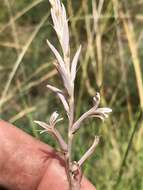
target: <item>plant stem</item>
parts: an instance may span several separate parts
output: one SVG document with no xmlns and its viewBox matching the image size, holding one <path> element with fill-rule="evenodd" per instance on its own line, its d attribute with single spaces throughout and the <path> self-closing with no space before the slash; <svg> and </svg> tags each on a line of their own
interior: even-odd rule
<svg viewBox="0 0 143 190">
<path fill-rule="evenodd" d="M 72 159 L 71 157 L 73 156 L 71 155 L 72 149 L 72 142 L 73 136 L 71 132 L 72 126 L 73 126 L 74 118 L 74 95 L 72 94 L 69 101 L 70 110 L 69 121 L 68 136 L 68 144 L 69 158 L 70 163 Z"/>
<path fill-rule="evenodd" d="M 72 160 L 72 145 L 74 134 L 73 135 L 72 130 L 74 122 L 74 89 L 73 92 L 69 100 L 70 113 L 69 120 L 68 138 L 68 168 L 69 184 L 69 190 L 80 190 L 80 178 L 79 180 L 77 176 L 77 179 L 73 170 L 74 162 Z M 78 173 L 77 175 L 79 175 Z"/>
<path fill-rule="evenodd" d="M 67 164 L 66 168 L 67 172 L 67 176 L 69 183 L 69 190 L 79 190 L 80 188 L 80 186 L 79 181 L 74 178 L 74 174 L 72 170 L 73 165 L 72 156 L 72 148 L 73 136 L 74 134 L 72 133 L 72 129 L 74 122 L 74 88 L 73 86 L 73 90 L 69 99 L 69 106 L 70 110 L 69 115 L 69 119 L 68 134 L 68 150 L 66 159 L 67 163 L 65 164 Z"/>
<path fill-rule="evenodd" d="M 73 182 L 71 169 L 72 163 L 72 148 L 73 134 L 72 135 L 71 130 L 73 125 L 74 117 L 74 91 L 71 95 L 70 99 L 69 100 L 70 113 L 69 117 L 69 121 L 68 136 L 68 161 L 67 165 L 68 163 L 68 167 L 69 183 L 69 188 L 70 190 L 74 190 L 73 187 Z"/>
</svg>

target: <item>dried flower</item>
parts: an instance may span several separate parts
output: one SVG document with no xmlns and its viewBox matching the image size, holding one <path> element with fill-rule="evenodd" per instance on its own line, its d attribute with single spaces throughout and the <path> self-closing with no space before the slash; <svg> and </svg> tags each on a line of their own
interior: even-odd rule
<svg viewBox="0 0 143 190">
<path fill-rule="evenodd" d="M 83 114 L 74 124 L 72 128 L 72 133 L 74 133 L 81 127 L 81 123 L 86 119 L 94 117 L 99 118 L 103 121 L 107 118 L 108 118 L 108 114 L 112 112 L 112 109 L 108 108 L 98 108 L 100 101 L 100 94 L 98 93 L 96 93 L 96 95 L 93 99 L 93 104 L 94 104 L 92 108 Z"/>
<path fill-rule="evenodd" d="M 50 0 L 50 2 L 52 6 L 51 10 L 51 14 L 54 26 L 54 28 L 56 32 L 58 37 L 63 50 L 64 55 L 68 56 L 69 46 L 69 34 L 68 23 L 67 19 L 66 12 L 64 5 L 58 0 Z"/>
<path fill-rule="evenodd" d="M 72 160 L 72 145 L 74 134 L 80 129 L 82 122 L 86 119 L 93 117 L 99 118 L 104 121 L 112 111 L 110 108 L 98 108 L 100 101 L 100 94 L 96 93 L 95 97 L 93 97 L 93 107 L 86 112 L 80 116 L 80 118 L 75 121 L 75 117 L 74 88 L 78 62 L 81 51 L 81 45 L 78 49 L 73 57 L 72 62 L 70 60 L 70 53 L 69 34 L 68 21 L 65 8 L 63 4 L 62 4 L 60 0 L 48 0 L 51 4 L 51 15 L 53 22 L 54 28 L 60 43 L 62 50 L 63 54 L 61 55 L 55 47 L 47 39 L 47 44 L 54 54 L 57 61 L 54 63 L 62 79 L 64 87 L 67 92 L 66 94 L 63 90 L 48 84 L 47 88 L 54 92 L 58 96 L 61 101 L 68 116 L 69 123 L 68 128 L 68 143 L 66 143 L 59 132 L 56 128 L 57 123 L 62 120 L 57 112 L 53 112 L 49 120 L 49 124 L 39 121 L 34 121 L 44 129 L 40 133 L 47 132 L 53 134 L 59 143 L 62 151 L 63 151 L 65 158 L 67 178 L 69 182 L 69 190 L 79 190 L 82 176 L 81 171 L 81 167 L 82 165 L 94 151 L 96 147 L 99 142 L 99 137 L 95 135 L 95 139 L 91 147 L 84 154 L 79 161 Z"/>
<path fill-rule="evenodd" d="M 41 121 L 33 121 L 43 128 L 43 131 L 42 129 L 40 133 L 42 133 L 40 134 L 47 132 L 53 134 L 59 143 L 62 151 L 65 152 L 67 152 L 67 145 L 61 135 L 57 130 L 55 127 L 55 125 L 59 122 L 63 120 L 63 118 L 59 118 L 58 120 L 59 115 L 56 111 L 54 112 L 53 112 L 49 120 L 49 124 L 46 123 Z"/>
</svg>

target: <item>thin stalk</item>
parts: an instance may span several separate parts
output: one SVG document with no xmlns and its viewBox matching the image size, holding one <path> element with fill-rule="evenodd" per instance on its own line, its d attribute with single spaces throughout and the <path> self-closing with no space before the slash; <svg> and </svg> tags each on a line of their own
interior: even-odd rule
<svg viewBox="0 0 143 190">
<path fill-rule="evenodd" d="M 129 18 L 126 22 L 126 20 L 123 20 L 123 24 L 124 28 L 128 41 L 129 48 L 131 53 L 133 65 L 134 67 L 135 74 L 137 85 L 139 98 L 140 100 L 140 104 L 143 111 L 143 98 L 142 94 L 143 90 L 143 84 L 141 68 L 141 64 L 139 58 L 138 52 L 137 49 L 137 45 L 135 36 L 134 27 L 132 22 Z M 121 17 L 123 15 L 122 11 L 121 13 Z"/>
<path fill-rule="evenodd" d="M 67 173 L 67 174 L 69 182 L 69 190 L 78 190 L 78 189 L 73 187 L 76 185 L 74 185 L 75 183 L 73 178 L 72 169 L 72 146 L 73 138 L 72 129 L 74 121 L 74 87 L 73 85 L 73 89 L 71 94 L 69 98 L 69 111 L 70 109 L 69 115 L 69 119 L 68 134 L 68 148 L 67 165 L 68 163 L 67 170 L 68 168 Z M 69 61 L 70 61 L 70 59 L 66 59 Z"/>
<path fill-rule="evenodd" d="M 30 4 L 29 4 L 20 11 L 14 16 L 13 17 L 13 18 L 8 21 L 1 29 L 0 27 L 0 33 L 2 33 L 11 23 L 11 21 L 14 22 L 18 19 L 22 17 L 22 16 L 33 8 L 37 6 L 39 4 L 43 2 L 45 0 L 35 0 L 35 1 Z"/>
<path fill-rule="evenodd" d="M 72 160 L 72 154 L 71 156 L 72 148 L 72 142 L 73 136 L 71 132 L 72 126 L 73 126 L 74 118 L 74 95 L 72 95 L 69 101 L 70 111 L 69 122 L 68 137 L 69 138 L 68 141 L 68 145 L 69 159 L 70 164 Z"/>
<path fill-rule="evenodd" d="M 116 187 L 118 186 L 122 178 L 124 170 L 124 168 L 126 165 L 127 158 L 129 154 L 129 152 L 131 149 L 133 141 L 133 139 L 137 130 L 141 123 L 143 119 L 143 114 L 142 109 L 141 109 L 138 116 L 137 120 L 135 124 L 129 140 L 126 151 L 125 152 L 122 162 L 120 167 L 118 176 L 115 186 Z"/>
<path fill-rule="evenodd" d="M 18 57 L 11 72 L 8 77 L 8 79 L 5 85 L 5 87 L 2 94 L 0 102 L 0 110 L 1 108 L 3 103 L 3 99 L 5 99 L 5 95 L 6 96 L 8 92 L 12 81 L 18 68 L 19 68 L 19 64 L 20 65 L 27 50 L 31 44 L 33 40 L 39 31 L 46 21 L 49 16 L 49 13 L 47 13 L 42 19 L 40 23 L 39 23 L 34 31 L 26 43 Z"/>
</svg>

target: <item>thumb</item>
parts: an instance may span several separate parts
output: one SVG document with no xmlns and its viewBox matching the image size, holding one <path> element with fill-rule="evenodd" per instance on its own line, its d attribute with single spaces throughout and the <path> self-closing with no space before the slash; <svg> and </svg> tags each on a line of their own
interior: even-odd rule
<svg viewBox="0 0 143 190">
<path fill-rule="evenodd" d="M 48 189 L 53 190 L 61 189 L 64 190 L 68 190 L 68 184 L 65 171 L 64 162 L 60 156 L 56 154 L 54 150 L 49 146 L 35 139 L 21 130 L 10 124 L 4 121 L 0 121 L 0 190 L 2 186 L 10 190 L 44 190 Z M 95 190 L 94 186 L 85 178 L 83 176 L 81 190 Z"/>
</svg>

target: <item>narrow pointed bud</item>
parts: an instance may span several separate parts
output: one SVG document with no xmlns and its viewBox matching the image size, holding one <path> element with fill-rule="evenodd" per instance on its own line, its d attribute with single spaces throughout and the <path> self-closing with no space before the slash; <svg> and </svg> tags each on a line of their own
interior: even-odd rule
<svg viewBox="0 0 143 190">
<path fill-rule="evenodd" d="M 69 113 L 69 106 L 65 96 L 62 90 L 59 89 L 51 85 L 47 85 L 47 89 L 48 87 L 51 91 L 55 92 L 61 101 L 63 105 L 65 110 L 66 110 L 67 113 Z"/>
<path fill-rule="evenodd" d="M 75 55 L 72 62 L 71 67 L 71 74 L 72 82 L 74 82 L 76 75 L 77 65 L 79 58 L 79 57 L 81 50 L 81 46 L 80 46 Z"/>
</svg>

